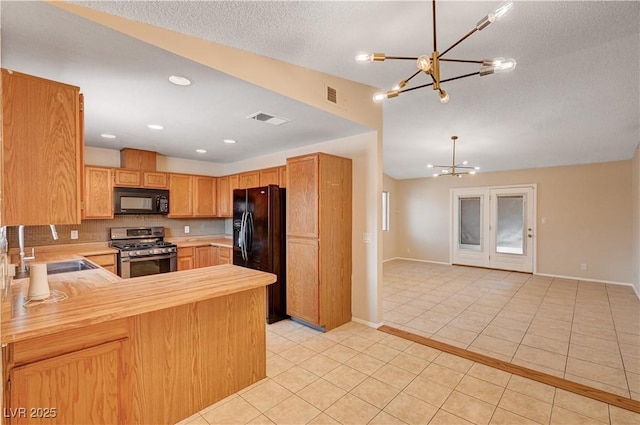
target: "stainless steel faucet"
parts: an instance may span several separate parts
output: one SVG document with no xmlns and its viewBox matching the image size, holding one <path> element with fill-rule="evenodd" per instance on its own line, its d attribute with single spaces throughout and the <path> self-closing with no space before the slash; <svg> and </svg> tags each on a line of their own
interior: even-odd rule
<svg viewBox="0 0 640 425">
<path fill-rule="evenodd" d="M 22 274 L 26 273 L 27 269 L 26 266 L 26 262 L 29 261 L 35 260 L 35 251 L 33 247 L 32 249 L 31 256 L 27 257 L 25 253 L 24 225 L 18 225 L 18 235 L 19 251 L 20 263 L 18 273 Z"/>
<path fill-rule="evenodd" d="M 35 251 L 33 247 L 31 251 L 31 256 L 26 256 L 25 252 L 24 225 L 19 225 L 18 228 L 19 255 L 20 259 L 20 266 L 18 272 L 20 274 L 25 274 L 27 271 L 26 262 L 35 260 Z M 53 240 L 58 240 L 58 235 L 54 224 L 49 224 Z"/>
</svg>

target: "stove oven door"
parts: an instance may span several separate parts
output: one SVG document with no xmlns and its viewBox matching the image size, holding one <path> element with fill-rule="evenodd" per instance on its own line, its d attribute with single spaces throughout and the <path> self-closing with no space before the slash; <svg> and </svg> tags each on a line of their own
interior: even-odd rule
<svg viewBox="0 0 640 425">
<path fill-rule="evenodd" d="M 118 275 L 124 278 L 130 278 L 170 272 L 177 270 L 177 256 L 176 252 L 171 254 L 137 258 L 121 258 L 118 265 Z"/>
</svg>

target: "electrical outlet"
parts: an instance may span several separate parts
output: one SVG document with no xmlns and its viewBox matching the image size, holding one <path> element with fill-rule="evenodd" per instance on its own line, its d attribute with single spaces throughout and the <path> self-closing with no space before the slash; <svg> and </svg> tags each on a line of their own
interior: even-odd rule
<svg viewBox="0 0 640 425">
<path fill-rule="evenodd" d="M 190 226 L 184 226 L 184 232 L 185 234 L 189 234 L 190 232 Z"/>
<path fill-rule="evenodd" d="M 71 230 L 70 235 L 70 239 L 73 240 L 77 240 L 78 238 L 78 231 L 76 230 Z"/>
<path fill-rule="evenodd" d="M 586 263 L 582 263 L 581 265 L 580 263 L 580 270 L 584 271 L 587 270 L 587 265 Z"/>
<path fill-rule="evenodd" d="M 363 233 L 363 242 L 368 244 L 372 243 L 372 234 L 370 233 Z"/>
</svg>

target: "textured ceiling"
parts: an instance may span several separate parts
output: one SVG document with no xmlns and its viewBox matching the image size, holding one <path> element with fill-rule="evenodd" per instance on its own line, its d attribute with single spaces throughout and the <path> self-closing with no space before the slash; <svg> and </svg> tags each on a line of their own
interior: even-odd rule
<svg viewBox="0 0 640 425">
<path fill-rule="evenodd" d="M 513 10 L 502 20 L 471 36 L 447 55 L 452 58 L 481 59 L 500 56 L 517 58 L 518 66 L 513 73 L 463 79 L 442 85 L 451 96 L 451 103 L 442 106 L 431 89 L 422 89 L 399 96 L 384 105 L 384 171 L 397 179 L 430 176 L 426 163 L 449 163 L 451 154 L 451 135 L 459 135 L 457 156 L 490 171 L 630 159 L 640 140 L 640 2 L 535 2 L 516 1 Z M 194 2 L 101 1 L 75 3 L 386 89 L 414 72 L 415 66 L 408 62 L 389 62 L 358 65 L 353 60 L 355 51 L 382 51 L 388 54 L 414 56 L 432 51 L 431 3 L 423 1 L 406 2 L 330 1 L 274 2 L 228 1 Z M 59 67 L 70 75 L 99 74 L 106 91 L 94 108 L 105 109 L 108 94 L 119 80 L 146 81 L 157 71 L 170 72 L 180 60 L 151 47 L 128 41 L 121 36 L 59 11 L 65 25 L 49 26 L 39 34 L 35 29 L 19 48 L 43 44 L 43 51 L 57 51 L 48 58 L 32 58 L 42 69 Z M 209 119 L 244 133 L 249 140 L 263 140 L 263 128 L 253 128 L 244 121 L 227 119 L 226 114 L 238 108 L 237 116 L 249 115 L 227 96 L 192 99 L 189 104 L 175 94 L 176 87 L 157 88 L 155 94 L 143 96 L 135 108 L 126 108 L 115 96 L 111 102 L 113 113 L 135 116 L 160 103 L 172 114 L 176 125 L 188 122 L 197 105 L 210 105 Z M 286 147 L 278 140 L 269 141 L 269 149 L 285 149 L 296 143 L 309 143 L 365 130 L 320 112 L 324 124 L 339 124 L 329 135 L 325 125 L 310 130 L 302 120 L 317 118 L 302 105 L 257 88 L 192 64 L 179 63 L 201 77 L 211 73 L 229 88 L 242 87 L 250 99 L 262 99 L 267 106 L 254 105 L 255 111 L 282 102 L 288 115 L 300 111 L 302 128 Z M 475 26 L 477 21 L 501 3 L 438 1 L 438 48 L 443 50 Z M 63 37 L 47 45 L 48 39 L 61 32 L 77 34 L 75 26 L 81 26 L 85 35 L 103 39 L 106 47 L 96 62 L 105 61 L 113 66 L 82 64 L 76 57 L 79 46 Z M 182 137 L 168 136 L 164 141 L 174 156 L 192 157 L 191 146 L 183 142 L 213 130 L 200 126 Z M 2 59 L 23 56 L 10 34 L 18 29 L 9 27 L 8 55 L 5 44 L 5 9 L 14 9 L 11 20 L 22 13 L 19 6 L 2 2 Z M 443 64 L 443 78 L 477 70 L 474 66 Z M 251 149 L 234 157 L 223 152 L 211 160 L 223 162 L 264 153 Z M 44 26 L 52 16 L 24 16 L 23 25 Z M 416 85 L 428 82 L 425 76 L 416 76 Z M 131 46 L 130 56 L 115 56 Z M 107 112 L 95 112 L 96 121 Z M 87 144 L 98 143 L 88 136 Z M 279 110 L 266 111 L 282 116 Z"/>
</svg>

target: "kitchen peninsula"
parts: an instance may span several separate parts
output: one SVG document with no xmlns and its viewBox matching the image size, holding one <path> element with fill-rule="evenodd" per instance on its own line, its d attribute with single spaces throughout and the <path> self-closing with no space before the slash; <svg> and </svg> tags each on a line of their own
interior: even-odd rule
<svg viewBox="0 0 640 425">
<path fill-rule="evenodd" d="M 5 423 L 155 423 L 174 423 L 266 376 L 265 305 L 265 286 L 275 282 L 275 275 L 231 265 L 216 266 L 123 280 L 101 268 L 49 276 L 50 289 L 66 294 L 67 298 L 56 303 L 24 306 L 29 279 L 15 280 L 10 295 L 2 303 L 2 334 L 5 393 Z M 43 421 L 45 415 L 56 418 Z"/>
</svg>

